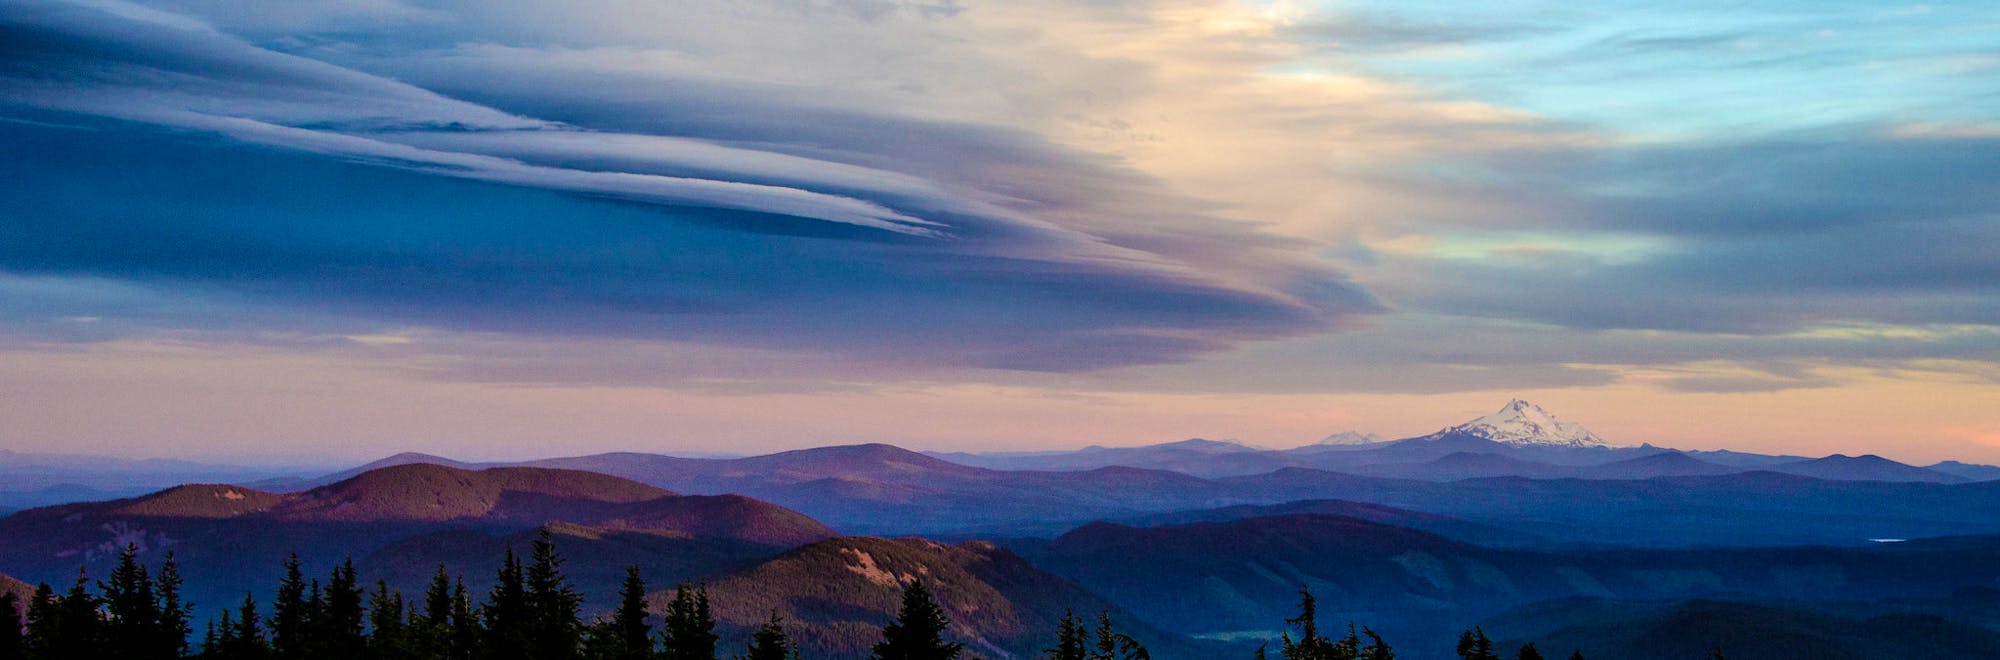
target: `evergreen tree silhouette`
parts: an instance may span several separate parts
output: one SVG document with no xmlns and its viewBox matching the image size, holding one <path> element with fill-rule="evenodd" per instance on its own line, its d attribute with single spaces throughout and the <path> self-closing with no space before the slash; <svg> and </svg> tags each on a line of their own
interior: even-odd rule
<svg viewBox="0 0 2000 660">
<path fill-rule="evenodd" d="M 1150 660 L 1150 654 L 1144 646 L 1130 636 L 1114 631 L 1108 612 L 1100 611 L 1099 624 L 1095 633 L 1095 652 L 1092 656 L 1092 660 Z"/>
<path fill-rule="evenodd" d="M 20 606 L 19 599 L 13 592 L 0 593 L 0 660 L 21 660 L 25 654 L 23 629 L 21 625 L 24 614 Z"/>
<path fill-rule="evenodd" d="M 654 647 L 650 624 L 646 623 L 650 615 L 645 598 L 645 584 L 637 566 L 629 566 L 621 586 L 619 605 L 608 619 L 595 627 L 592 637 L 593 652 L 590 657 L 608 660 L 644 660 L 653 656 Z"/>
<path fill-rule="evenodd" d="M 1457 654 L 1464 660 L 1499 660 L 1498 656 L 1492 651 L 1492 643 L 1483 632 L 1482 628 L 1476 627 L 1463 633 L 1457 645 Z"/>
<path fill-rule="evenodd" d="M 257 610 L 256 602 L 252 594 L 246 592 L 245 597 L 238 611 L 236 621 L 230 632 L 225 652 L 231 660 L 261 660 L 270 656 L 270 651 L 262 625 L 262 620 Z"/>
<path fill-rule="evenodd" d="M 103 656 L 105 651 L 104 622 L 100 608 L 101 600 L 88 591 L 89 578 L 80 566 L 77 579 L 63 597 L 57 599 L 54 614 L 56 636 L 45 657 L 65 658 Z"/>
<path fill-rule="evenodd" d="M 317 632 L 314 636 L 324 654 L 319 657 L 344 658 L 359 658 L 366 650 L 366 641 L 363 635 L 364 610 L 362 589 L 357 582 L 355 570 L 350 557 L 334 568 L 325 589 L 323 612 L 316 617 L 320 625 L 316 625 Z"/>
<path fill-rule="evenodd" d="M 422 610 L 411 614 L 410 631 L 414 652 L 420 657 L 428 659 L 450 658 L 452 599 L 451 582 L 444 565 L 440 563 L 425 592 Z"/>
<path fill-rule="evenodd" d="M 157 633 L 159 616 L 152 580 L 146 569 L 137 559 L 138 550 L 136 544 L 129 543 L 120 552 L 109 580 L 98 582 L 105 611 L 103 619 L 104 650 L 115 657 L 139 659 L 158 657 L 152 648 Z"/>
<path fill-rule="evenodd" d="M 897 618 L 882 630 L 883 639 L 874 645 L 871 660 L 954 660 L 963 651 L 963 644 L 956 642 L 946 643 L 941 636 L 950 624 L 942 609 L 919 579 L 906 586 Z"/>
<path fill-rule="evenodd" d="M 1058 624 L 1056 646 L 1045 650 L 1048 660 L 1089 660 L 1088 651 L 1088 634 L 1081 622 L 1072 611 L 1066 609 L 1064 615 Z"/>
<path fill-rule="evenodd" d="M 53 654 L 53 650 L 58 644 L 60 616 L 56 597 L 48 583 L 39 583 L 27 606 L 23 644 L 24 650 L 28 656 L 37 658 L 60 657 Z"/>
<path fill-rule="evenodd" d="M 370 632 L 367 638 L 367 644 L 371 657 L 382 660 L 395 660 L 414 657 L 414 645 L 411 641 L 407 624 L 405 599 L 400 592 L 391 592 L 385 581 L 379 580 L 369 602 L 368 617 Z"/>
<path fill-rule="evenodd" d="M 484 635 L 480 657 L 501 660 L 528 659 L 532 646 L 530 614 L 523 567 L 510 546 L 506 551 L 493 588 L 482 611 Z"/>
<path fill-rule="evenodd" d="M 479 656 L 482 633 L 480 626 L 480 613 L 472 606 L 471 598 L 464 585 L 462 578 L 454 579 L 452 595 L 451 628 L 448 659 L 453 660 L 471 660 Z"/>
<path fill-rule="evenodd" d="M 1369 640 L 1368 644 L 1360 650 L 1360 659 L 1365 660 L 1394 660 L 1395 656 L 1391 647 L 1374 630 L 1364 626 L 1361 631 Z"/>
<path fill-rule="evenodd" d="M 210 621 L 208 625 L 209 631 L 204 641 L 202 657 L 211 660 L 226 660 L 233 657 L 236 645 L 235 638 L 235 626 L 233 622 L 231 610 L 224 609 L 218 618 Z"/>
<path fill-rule="evenodd" d="M 311 627 L 318 622 L 309 619 L 306 586 L 298 556 L 294 551 L 284 562 L 284 574 L 279 583 L 272 602 L 272 611 L 268 627 L 274 656 L 284 660 L 301 660 L 313 657 L 313 646 L 309 640 Z"/>
<path fill-rule="evenodd" d="M 1569 660 L 1584 660 L 1584 657 L 1580 650 L 1575 650 Z"/>
<path fill-rule="evenodd" d="M 565 660 L 578 657 L 582 640 L 580 614 L 582 598 L 573 588 L 561 571 L 563 560 L 555 549 L 551 532 L 544 527 L 531 546 L 531 560 L 526 573 L 526 587 L 534 657 L 538 660 Z"/>
<path fill-rule="evenodd" d="M 718 637 L 714 632 L 715 622 L 710 607 L 709 597 L 705 585 L 695 588 L 684 582 L 677 586 L 675 597 L 669 603 L 663 618 L 661 638 L 664 658 L 668 660 L 715 660 Z"/>
<path fill-rule="evenodd" d="M 775 609 L 770 612 L 768 620 L 754 631 L 746 651 L 745 660 L 786 660 L 798 657 L 798 649 L 791 642 L 782 625 L 782 619 Z"/>
<path fill-rule="evenodd" d="M 1521 647 L 1517 654 L 1517 660 L 1545 660 L 1540 653 L 1533 642 L 1528 642 Z"/>
<path fill-rule="evenodd" d="M 1393 650 L 1371 629 L 1362 628 L 1371 641 L 1365 648 L 1360 640 L 1361 636 L 1350 622 L 1348 634 L 1339 640 L 1330 639 L 1320 634 L 1316 624 L 1317 604 L 1308 587 L 1300 586 L 1300 615 L 1286 620 L 1287 624 L 1299 626 L 1300 637 L 1295 641 L 1288 630 L 1281 634 L 1281 654 L 1288 660 L 1358 660 L 1364 658 L 1371 660 L 1394 660 Z"/>
<path fill-rule="evenodd" d="M 154 593 L 157 600 L 155 627 L 151 634 L 152 657 L 165 658 L 180 658 L 186 656 L 188 649 L 188 637 L 191 632 L 191 604 L 184 601 L 180 591 L 184 583 L 179 572 L 178 564 L 173 553 L 169 550 L 165 555 L 160 569 L 154 580 Z"/>
</svg>

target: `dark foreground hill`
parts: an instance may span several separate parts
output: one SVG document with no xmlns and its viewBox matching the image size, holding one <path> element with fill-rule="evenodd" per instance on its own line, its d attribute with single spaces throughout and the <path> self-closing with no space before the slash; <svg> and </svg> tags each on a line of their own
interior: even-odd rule
<svg viewBox="0 0 2000 660">
<path fill-rule="evenodd" d="M 1883 614 L 1855 617 L 1824 613 L 1811 603 L 1786 605 L 1702 599 L 1678 602 L 1628 602 L 1583 598 L 1540 603 L 1490 620 L 1485 628 L 1501 640 L 1499 648 L 1510 653 L 1525 640 L 1533 640 L 1546 657 L 1562 657 L 1578 649 L 1587 657 L 1638 660 L 1681 660 L 1708 657 L 1718 649 L 1727 657 L 1767 660 L 1921 660 L 2000 657 L 2000 632 L 1927 614 Z"/>
<path fill-rule="evenodd" d="M 1505 550 L 1482 547 L 1423 532 L 1349 517 L 1305 514 L 1141 528 L 1101 523 L 1084 526 L 1047 543 L 1021 546 L 1028 560 L 1127 607 L 1148 620 L 1188 634 L 1271 638 L 1301 584 L 1313 589 L 1326 621 L 1368 624 L 1417 657 L 1449 651 L 1439 645 L 1488 616 L 1534 602 L 1578 596 L 1666 601 L 1735 595 L 1799 599 L 1838 599 L 1855 602 L 1943 598 L 1965 589 L 2000 583 L 2000 537 L 1940 539 L 1858 548 L 1835 547 L 1546 550 Z"/>
<path fill-rule="evenodd" d="M 863 658 L 880 635 L 880 627 L 892 620 L 905 585 L 920 578 L 935 595 L 952 621 L 951 635 L 977 656 L 998 659 L 1038 657 L 1040 651 L 1053 645 L 1057 624 L 1067 609 L 1093 618 L 1098 611 L 1109 611 L 1118 628 L 1146 643 L 1156 659 L 1194 659 L 1238 655 L 1241 649 L 1190 640 L 1148 625 L 1124 609 L 1068 581 L 1038 569 L 1007 550 L 982 542 L 947 545 L 926 540 L 844 537 L 797 548 L 754 567 L 718 579 L 708 585 L 725 633 L 724 650 L 740 649 L 748 631 L 775 610 L 788 620 L 788 630 L 817 658 Z M 661 591 L 651 597 L 654 611 L 663 611 L 671 592 Z"/>
<path fill-rule="evenodd" d="M 477 471 L 427 464 L 406 464 L 367 471 L 346 480 L 297 493 L 277 494 L 229 485 L 189 485 L 124 500 L 72 504 L 22 511 L 0 521 L 0 568 L 28 580 L 67 585 L 80 564 L 101 578 L 120 548 L 135 544 L 145 562 L 156 565 L 165 551 L 175 552 L 197 600 L 215 604 L 240 598 L 244 589 L 269 589 L 288 553 L 297 552 L 305 564 L 320 571 L 348 557 L 403 586 L 415 587 L 439 563 L 491 567 L 510 542 L 524 549 L 520 534 L 556 523 L 579 540 L 579 553 L 618 544 L 651 548 L 670 560 L 650 561 L 663 572 L 654 579 L 697 577 L 834 535 L 833 530 L 795 511 L 741 496 L 686 496 L 625 479 L 582 471 L 533 468 L 499 468 Z M 489 568 L 466 576 L 477 585 Z"/>
</svg>

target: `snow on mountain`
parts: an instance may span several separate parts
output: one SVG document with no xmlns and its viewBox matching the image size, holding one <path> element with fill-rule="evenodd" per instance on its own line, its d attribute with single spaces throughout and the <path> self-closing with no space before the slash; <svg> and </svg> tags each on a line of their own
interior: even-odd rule
<svg viewBox="0 0 2000 660">
<path fill-rule="evenodd" d="M 1347 431 L 1330 435 L 1321 440 L 1316 444 L 1326 446 L 1354 446 L 1374 444 L 1384 442 L 1388 439 L 1373 433 L 1363 433 L 1355 431 Z"/>
<path fill-rule="evenodd" d="M 1526 401 L 1515 399 L 1496 412 L 1460 425 L 1441 430 L 1431 437 L 1437 437 L 1457 434 L 1468 435 L 1506 444 L 1577 447 L 1608 447 L 1609 443 L 1577 424 L 1560 420 L 1540 407 Z"/>
</svg>

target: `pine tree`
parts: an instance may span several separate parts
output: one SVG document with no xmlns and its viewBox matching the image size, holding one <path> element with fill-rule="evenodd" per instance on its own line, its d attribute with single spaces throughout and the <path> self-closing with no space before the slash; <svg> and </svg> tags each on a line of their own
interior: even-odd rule
<svg viewBox="0 0 2000 660">
<path fill-rule="evenodd" d="M 203 657 L 214 660 L 228 660 L 234 658 L 236 653 L 235 628 L 230 610 L 224 608 L 217 620 L 209 622 L 210 634 L 204 644 Z"/>
<path fill-rule="evenodd" d="M 220 646 L 216 622 L 211 619 L 205 626 L 205 632 L 200 647 L 200 652 L 195 656 L 204 659 L 218 657 Z"/>
<path fill-rule="evenodd" d="M 153 638 L 154 657 L 179 658 L 186 656 L 188 649 L 188 637 L 191 632 L 191 604 L 183 601 L 181 590 L 183 583 L 174 554 L 170 551 L 165 554 L 162 565 L 156 577 L 153 591 L 157 600 L 157 615 Z"/>
<path fill-rule="evenodd" d="M 797 647 L 792 644 L 782 625 L 782 619 L 775 609 L 770 612 L 768 620 L 754 631 L 748 646 L 744 660 L 789 660 L 795 657 L 798 651 Z"/>
<path fill-rule="evenodd" d="M 144 566 L 137 561 L 138 550 L 136 544 L 129 543 L 120 552 L 108 582 L 100 581 L 98 585 L 105 608 L 104 631 L 105 650 L 117 658 L 148 658 L 158 625 L 158 605 L 153 591 L 151 578 Z"/>
<path fill-rule="evenodd" d="M 1091 656 L 1093 660 L 1150 660 L 1150 653 L 1134 639 L 1127 635 L 1115 632 L 1107 612 L 1101 611 L 1096 632 L 1095 654 Z"/>
<path fill-rule="evenodd" d="M 484 634 L 480 656 L 497 660 L 512 660 L 529 658 L 532 640 L 529 636 L 531 623 L 523 567 L 510 546 L 506 552 L 494 586 L 482 611 Z"/>
<path fill-rule="evenodd" d="M 714 632 L 715 625 L 705 585 L 695 589 L 685 582 L 677 586 L 675 596 L 665 612 L 662 629 L 663 657 L 669 660 L 715 660 L 718 637 Z"/>
<path fill-rule="evenodd" d="M 452 599 L 450 643 L 450 652 L 447 657 L 453 660 L 470 660 L 479 656 L 482 633 L 479 619 L 480 613 L 473 607 L 469 594 L 464 585 L 462 578 L 454 580 Z"/>
<path fill-rule="evenodd" d="M 412 615 L 410 624 L 415 650 L 420 657 L 436 659 L 452 657 L 451 648 L 451 616 L 454 603 L 451 588 L 451 583 L 444 564 L 440 563 L 425 593 L 422 611 Z"/>
<path fill-rule="evenodd" d="M 1081 622 L 1072 611 L 1066 609 L 1063 617 L 1058 624 L 1056 646 L 1045 650 L 1048 660 L 1089 660 L 1087 646 L 1087 633 Z"/>
<path fill-rule="evenodd" d="M 637 566 L 629 566 L 621 586 L 619 605 L 608 620 L 595 627 L 592 637 L 593 657 L 609 660 L 644 660 L 653 657 L 654 647 L 645 595 L 645 584 Z"/>
<path fill-rule="evenodd" d="M 1580 650 L 1575 650 L 1569 660 L 1584 660 L 1584 657 Z"/>
<path fill-rule="evenodd" d="M 23 630 L 21 625 L 23 615 L 18 596 L 11 592 L 0 593 L 0 660 L 19 660 L 25 656 Z"/>
<path fill-rule="evenodd" d="M 324 610 L 316 617 L 318 624 L 314 640 L 326 657 L 353 658 L 365 653 L 363 594 L 357 582 L 354 566 L 350 557 L 334 569 L 326 586 Z"/>
<path fill-rule="evenodd" d="M 1373 630 L 1364 626 L 1362 630 L 1363 634 L 1369 638 L 1368 645 L 1362 648 L 1360 658 L 1364 660 L 1394 660 L 1395 656 L 1391 647 Z"/>
<path fill-rule="evenodd" d="M 59 622 L 56 628 L 58 632 L 49 657 L 97 657 L 105 654 L 103 617 L 100 608 L 101 600 L 88 591 L 89 580 L 83 569 L 79 568 L 77 580 L 63 597 L 58 600 L 55 617 Z"/>
<path fill-rule="evenodd" d="M 246 592 L 244 600 L 240 607 L 234 627 L 229 635 L 230 641 L 228 655 L 234 660 L 258 660 L 269 657 L 270 651 L 262 625 L 262 620 L 257 610 L 255 598 Z"/>
<path fill-rule="evenodd" d="M 1464 660 L 1499 660 L 1498 656 L 1492 651 L 1492 643 L 1483 632 L 1482 628 L 1476 627 L 1472 630 L 1466 631 L 1462 634 L 1457 646 L 1457 654 Z"/>
<path fill-rule="evenodd" d="M 942 609 L 924 586 L 921 579 L 913 582 L 905 589 L 898 617 L 882 630 L 883 639 L 873 647 L 872 660 L 954 660 L 962 651 L 963 643 L 945 643 L 942 636 L 950 624 Z"/>
<path fill-rule="evenodd" d="M 296 552 L 290 554 L 284 563 L 284 573 L 275 593 L 269 627 L 274 656 L 284 660 L 302 660 L 313 656 L 314 646 L 310 641 L 312 626 L 319 623 L 308 617 L 307 585 Z"/>
<path fill-rule="evenodd" d="M 1349 637 L 1337 642 L 1319 634 L 1316 622 L 1316 600 L 1308 588 L 1301 586 L 1300 591 L 1300 615 L 1286 620 L 1286 624 L 1299 626 L 1300 636 L 1295 642 L 1288 631 L 1281 634 L 1281 654 L 1288 660 L 1353 660 L 1359 656 L 1358 639 L 1351 631 Z"/>
<path fill-rule="evenodd" d="M 60 615 L 56 597 L 48 583 L 40 583 L 28 603 L 25 632 L 23 646 L 30 657 L 43 658 L 58 657 L 53 650 L 58 646 Z"/>
<path fill-rule="evenodd" d="M 378 580 L 377 587 L 370 599 L 368 614 L 370 633 L 367 638 L 367 647 L 374 659 L 393 660 L 410 657 L 412 648 L 406 625 L 406 603 L 400 592 L 391 592 L 385 581 Z"/>
<path fill-rule="evenodd" d="M 551 532 L 545 528 L 541 530 L 531 549 L 531 560 L 526 573 L 526 587 L 535 657 L 539 660 L 564 660 L 577 657 L 581 646 L 582 629 L 580 614 L 582 598 L 569 583 L 561 571 L 563 560 L 555 550 Z"/>
<path fill-rule="evenodd" d="M 1545 660 L 1540 653 L 1533 642 L 1528 642 L 1521 647 L 1517 654 L 1517 660 Z"/>
</svg>

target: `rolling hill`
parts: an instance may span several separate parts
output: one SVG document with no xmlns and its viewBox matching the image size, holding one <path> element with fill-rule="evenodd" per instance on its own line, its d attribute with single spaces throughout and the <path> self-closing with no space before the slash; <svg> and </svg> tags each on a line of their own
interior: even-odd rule
<svg viewBox="0 0 2000 660">
<path fill-rule="evenodd" d="M 912 580 L 923 579 L 952 620 L 951 634 L 977 656 L 997 659 L 1030 658 L 1053 644 L 1054 630 L 1066 609 L 1090 616 L 1108 610 L 1119 629 L 1145 642 L 1156 658 L 1205 658 L 1231 652 L 1227 646 L 1192 641 L 1150 626 L 1112 603 L 1068 581 L 1043 572 L 1008 551 L 982 541 L 949 546 L 925 540 L 842 537 L 794 549 L 751 568 L 716 579 L 708 584 L 725 637 L 723 649 L 741 648 L 743 636 L 775 610 L 784 617 L 794 638 L 806 645 L 810 658 L 863 658 L 899 606 L 903 587 Z M 653 609 L 662 612 L 671 592 L 661 591 L 651 597 Z"/>
<path fill-rule="evenodd" d="M 276 494 L 228 485 L 190 485 L 123 500 L 71 504 L 22 511 L 0 521 L 0 567 L 21 577 L 57 583 L 72 578 L 79 564 L 101 576 L 120 547 L 137 544 L 145 561 L 157 564 L 161 552 L 174 551 L 190 584 L 190 597 L 209 602 L 237 597 L 247 588 L 266 589 L 291 551 L 320 571 L 349 556 L 390 576 L 429 575 L 439 560 L 451 563 L 460 550 L 475 583 L 492 567 L 471 557 L 497 556 L 510 541 L 545 525 L 565 524 L 581 546 L 626 545 L 658 548 L 661 554 L 685 553 L 687 559 L 655 563 L 673 577 L 697 576 L 774 554 L 787 548 L 834 536 L 833 530 L 800 513 L 742 496 L 683 496 L 645 484 L 589 472 L 535 468 L 497 468 L 475 471 L 413 462 L 371 470 L 334 484 L 294 493 Z M 372 556 L 392 546 L 397 550 L 377 559 Z"/>
</svg>

